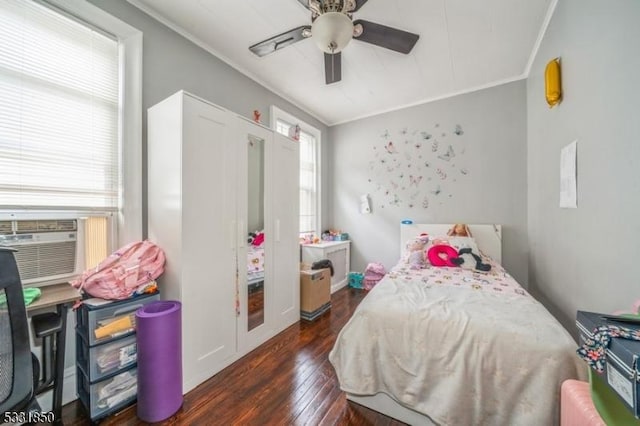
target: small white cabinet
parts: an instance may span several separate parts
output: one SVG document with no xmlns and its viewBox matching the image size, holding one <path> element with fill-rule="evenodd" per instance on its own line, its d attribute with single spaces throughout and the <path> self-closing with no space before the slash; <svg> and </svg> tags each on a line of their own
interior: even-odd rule
<svg viewBox="0 0 640 426">
<path fill-rule="evenodd" d="M 271 337 L 299 319 L 298 248 L 299 144 L 245 118 L 181 90 L 148 110 L 148 237 L 165 250 L 167 260 L 165 272 L 159 281 L 162 298 L 182 301 L 182 331 L 183 393 L 187 392 Z M 248 233 L 264 229 L 264 243 L 258 247 L 248 243 Z"/>
<path fill-rule="evenodd" d="M 350 241 L 329 241 L 316 244 L 304 244 L 301 246 L 302 252 L 302 263 L 312 263 L 319 260 L 326 259 L 331 260 L 334 268 L 334 274 L 331 280 L 331 291 L 332 293 L 347 285 L 348 281 L 348 276 L 350 268 Z"/>
</svg>

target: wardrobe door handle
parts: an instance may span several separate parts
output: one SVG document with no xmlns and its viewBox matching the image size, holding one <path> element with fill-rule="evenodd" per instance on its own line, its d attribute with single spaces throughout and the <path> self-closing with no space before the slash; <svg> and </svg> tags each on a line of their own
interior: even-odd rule
<svg viewBox="0 0 640 426">
<path fill-rule="evenodd" d="M 280 242 L 280 221 L 278 218 L 275 222 L 275 240 L 276 242 Z"/>
</svg>

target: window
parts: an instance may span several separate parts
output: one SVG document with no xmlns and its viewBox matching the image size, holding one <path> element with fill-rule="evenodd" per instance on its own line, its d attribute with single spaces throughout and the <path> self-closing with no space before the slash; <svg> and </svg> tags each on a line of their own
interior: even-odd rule
<svg viewBox="0 0 640 426">
<path fill-rule="evenodd" d="M 40 211 L 110 212 L 117 220 L 117 244 L 142 238 L 141 140 L 141 33 L 87 2 L 13 0 L 0 3 L 0 164 L 0 209 L 5 212 L 22 212 L 32 216 Z"/>
<path fill-rule="evenodd" d="M 42 208 L 51 210 L 68 209 L 82 210 L 91 209 L 114 211 L 118 208 L 119 167 L 118 109 L 118 41 L 35 2 L 26 0 L 2 2 L 0 29 L 0 104 L 4 107 L 0 119 L 0 155 L 3 165 L 0 171 L 0 190 L 3 208 Z"/>
<path fill-rule="evenodd" d="M 289 130 L 297 124 L 300 128 L 300 223 L 300 234 L 312 233 L 320 235 L 320 154 L 320 131 L 273 106 L 271 114 L 276 132 L 289 136 Z"/>
</svg>

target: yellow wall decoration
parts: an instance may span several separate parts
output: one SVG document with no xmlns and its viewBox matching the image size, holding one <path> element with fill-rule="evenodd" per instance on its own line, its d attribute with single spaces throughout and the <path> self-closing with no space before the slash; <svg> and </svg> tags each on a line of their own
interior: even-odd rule
<svg viewBox="0 0 640 426">
<path fill-rule="evenodd" d="M 560 62 L 560 58 L 555 58 L 548 63 L 545 70 L 545 92 L 546 100 L 550 107 L 552 108 L 561 102 L 562 98 L 561 73 Z"/>
</svg>

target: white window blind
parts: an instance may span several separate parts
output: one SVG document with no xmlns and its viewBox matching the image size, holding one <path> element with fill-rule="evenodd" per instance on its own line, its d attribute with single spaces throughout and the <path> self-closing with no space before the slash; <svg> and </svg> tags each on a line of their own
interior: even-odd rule
<svg viewBox="0 0 640 426">
<path fill-rule="evenodd" d="M 317 152 L 317 142 L 315 137 L 309 133 L 301 129 L 299 141 L 300 149 L 300 233 L 314 233 L 319 234 L 317 222 Z M 279 119 L 276 122 L 276 131 L 287 136 L 292 124 Z"/>
<path fill-rule="evenodd" d="M 119 58 L 117 41 L 83 24 L 39 3 L 28 0 L 0 1 L 0 208 L 93 209 L 114 210 L 118 207 L 120 172 L 119 122 Z"/>
</svg>

